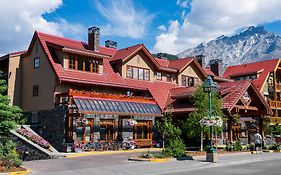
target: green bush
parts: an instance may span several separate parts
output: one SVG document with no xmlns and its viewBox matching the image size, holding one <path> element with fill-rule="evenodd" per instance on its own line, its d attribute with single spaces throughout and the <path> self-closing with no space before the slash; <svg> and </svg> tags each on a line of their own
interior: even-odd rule
<svg viewBox="0 0 281 175">
<path fill-rule="evenodd" d="M 1 166 L 8 167 L 6 168 L 16 167 L 20 167 L 18 166 L 22 165 L 22 160 L 19 159 L 19 155 L 17 154 L 15 146 L 12 142 L 7 142 L 6 144 L 0 143 L 0 158 Z"/>
<path fill-rule="evenodd" d="M 163 155 L 167 156 L 167 157 L 171 156 L 170 157 L 180 158 L 178 157 L 184 157 L 185 155 L 185 149 L 186 149 L 185 145 L 181 139 L 175 139 L 173 140 L 169 140 L 169 142 L 167 144 L 166 148 L 162 151 Z"/>
<path fill-rule="evenodd" d="M 234 145 L 233 146 L 233 150 L 236 151 L 242 151 L 242 149 L 243 149 L 241 144 L 240 141 L 236 141 Z"/>
<path fill-rule="evenodd" d="M 281 146 L 279 145 L 270 145 L 266 147 L 268 148 L 266 149 L 273 150 L 281 150 Z"/>
</svg>

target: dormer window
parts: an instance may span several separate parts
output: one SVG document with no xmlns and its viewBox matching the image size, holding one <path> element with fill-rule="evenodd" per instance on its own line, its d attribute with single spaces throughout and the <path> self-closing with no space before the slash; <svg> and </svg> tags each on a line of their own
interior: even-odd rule
<svg viewBox="0 0 281 175">
<path fill-rule="evenodd" d="M 162 73 L 160 72 L 156 72 L 156 79 L 158 80 L 162 80 Z"/>
<path fill-rule="evenodd" d="M 131 66 L 127 66 L 127 78 L 135 79 L 144 80 L 148 80 L 149 82 L 150 78 L 149 73 L 149 69 L 142 68 Z"/>
<path fill-rule="evenodd" d="M 194 77 L 193 77 L 182 75 L 182 86 L 193 87 L 198 85 L 198 80 L 199 82 L 198 78 Z"/>
<path fill-rule="evenodd" d="M 172 82 L 172 78 L 171 74 L 167 74 L 167 80 L 168 82 Z"/>
<path fill-rule="evenodd" d="M 69 57 L 69 61 L 68 68 L 70 69 L 74 69 L 83 71 L 92 72 L 98 73 L 99 71 L 99 65 L 101 64 L 99 60 L 87 58 L 79 58 L 72 56 Z"/>
</svg>

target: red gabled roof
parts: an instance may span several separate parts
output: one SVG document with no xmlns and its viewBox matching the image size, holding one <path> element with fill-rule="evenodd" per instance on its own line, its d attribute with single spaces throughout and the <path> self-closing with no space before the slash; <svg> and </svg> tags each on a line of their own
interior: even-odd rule
<svg viewBox="0 0 281 175">
<path fill-rule="evenodd" d="M 180 70 L 189 64 L 193 61 L 193 58 L 189 57 L 191 58 L 183 58 L 175 60 L 173 60 L 169 61 L 169 66 L 167 67 L 172 68 L 179 70 Z"/>
<path fill-rule="evenodd" d="M 227 67 L 224 73 L 223 72 L 223 77 L 228 78 L 245 75 L 253 74 L 259 72 L 261 72 L 260 73 L 257 79 L 253 80 L 254 85 L 256 86 L 258 90 L 261 90 L 262 87 L 267 78 L 268 74 L 273 71 L 274 71 L 279 62 L 279 59 L 272 59 L 274 60 L 269 60 L 251 63 L 239 65 L 231 66 Z"/>
<path fill-rule="evenodd" d="M 132 89 L 149 91 L 161 109 L 164 109 L 169 92 L 171 88 L 177 87 L 177 85 L 173 83 L 163 82 L 153 82 L 138 80 L 129 79 L 123 78 L 120 74 L 115 72 L 110 64 L 111 59 L 103 59 L 103 74 L 98 74 L 80 71 L 76 70 L 64 69 L 60 63 L 56 63 L 52 57 L 48 48 L 48 44 L 53 44 L 67 48 L 72 48 L 72 49 L 89 51 L 87 48 L 87 44 L 79 41 L 73 40 L 51 35 L 39 32 L 35 32 L 33 39 L 38 38 L 52 66 L 60 82 L 65 82 L 78 83 L 92 85 L 110 86 L 115 87 Z M 114 57 L 117 54 L 124 56 L 128 55 L 141 46 L 142 47 L 144 45 L 137 45 L 129 48 L 130 52 L 127 51 L 127 48 L 118 51 L 110 48 L 100 47 L 99 52 L 95 52 L 97 53 L 109 55 Z"/>
<path fill-rule="evenodd" d="M 217 76 L 209 69 L 211 68 L 204 68 L 204 70 L 207 74 L 213 76 Z"/>
<path fill-rule="evenodd" d="M 158 64 L 162 67 L 168 68 L 169 66 L 170 61 L 158 58 L 154 58 L 156 57 L 153 58 L 158 62 Z"/>
<path fill-rule="evenodd" d="M 243 95 L 249 88 L 250 86 L 254 90 L 257 97 L 264 106 L 268 111 L 272 111 L 261 95 L 256 89 L 251 80 L 239 80 L 241 81 L 225 82 L 218 83 L 218 90 L 219 94 L 223 97 L 223 102 L 222 106 L 224 110 L 225 109 L 230 112 L 237 103 L 239 100 Z M 169 98 L 166 105 L 168 106 L 171 104 L 175 104 L 174 109 L 177 109 L 178 112 L 182 108 L 184 109 L 187 108 L 188 104 L 180 104 L 177 103 L 177 99 L 186 98 L 191 97 L 197 89 L 193 87 L 181 87 L 179 88 L 174 88 L 170 90 L 170 93 Z M 188 107 L 193 109 L 193 106 Z"/>
<path fill-rule="evenodd" d="M 126 58 L 131 54 L 143 46 L 142 44 L 139 44 L 129 47 L 118 50 L 114 56 L 109 60 L 112 62 L 113 62 L 125 59 Z"/>
</svg>

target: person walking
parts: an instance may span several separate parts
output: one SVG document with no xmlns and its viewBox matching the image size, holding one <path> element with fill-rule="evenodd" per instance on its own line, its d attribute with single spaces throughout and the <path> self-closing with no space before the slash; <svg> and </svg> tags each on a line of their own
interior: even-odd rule
<svg viewBox="0 0 281 175">
<path fill-rule="evenodd" d="M 254 133 L 254 137 L 255 147 L 256 153 L 262 153 L 262 136 L 256 131 L 255 135 Z"/>
</svg>

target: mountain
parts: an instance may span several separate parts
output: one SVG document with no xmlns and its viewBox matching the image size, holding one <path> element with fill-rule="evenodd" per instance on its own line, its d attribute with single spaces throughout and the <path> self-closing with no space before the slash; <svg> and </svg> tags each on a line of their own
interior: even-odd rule
<svg viewBox="0 0 281 175">
<path fill-rule="evenodd" d="M 193 48 L 188 49 L 178 54 L 180 58 L 188 56 L 203 55 L 206 57 L 205 62 L 208 66 L 209 61 L 217 58 L 222 59 L 225 66 L 247 63 L 276 58 L 281 58 L 281 37 L 273 33 L 265 31 L 263 26 L 257 27 L 251 26 L 244 31 L 237 34 L 229 37 L 223 35 L 217 38 L 206 43 L 204 42 Z"/>
</svg>

